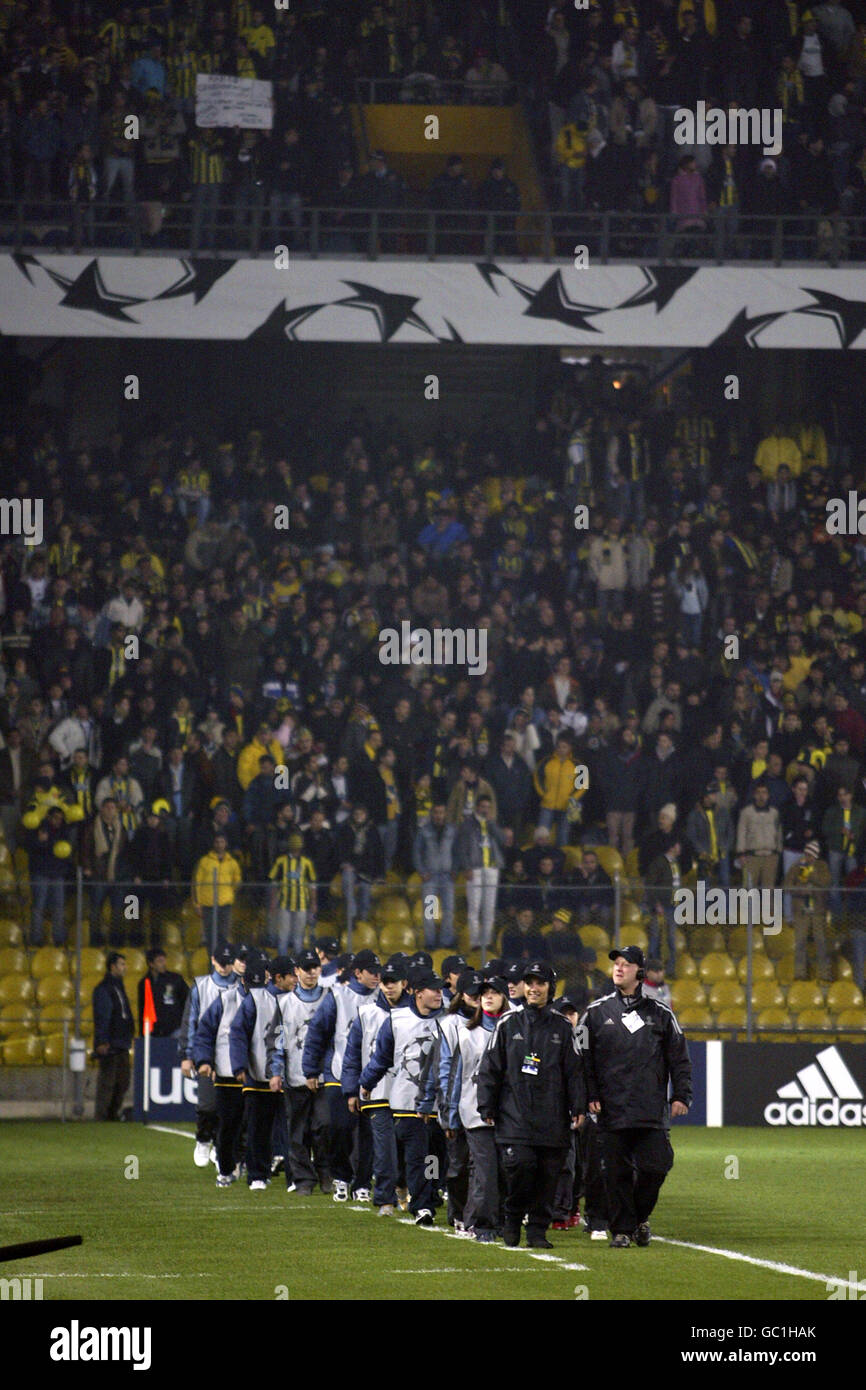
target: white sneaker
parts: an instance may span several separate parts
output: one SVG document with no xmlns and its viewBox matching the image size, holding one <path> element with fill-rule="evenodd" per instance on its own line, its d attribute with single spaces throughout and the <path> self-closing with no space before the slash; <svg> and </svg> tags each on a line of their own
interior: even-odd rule
<svg viewBox="0 0 866 1390">
<path fill-rule="evenodd" d="M 208 1142 L 198 1141 L 195 1144 L 193 1157 L 195 1165 L 199 1167 L 206 1167 L 210 1159 L 210 1152 L 211 1146 Z"/>
<path fill-rule="evenodd" d="M 212 1164 L 217 1165 L 218 1160 L 216 1148 L 215 1144 L 212 1143 L 210 1146 L 209 1156 L 209 1160 Z"/>
<path fill-rule="evenodd" d="M 593 1230 L 590 1234 L 590 1239 L 594 1241 L 607 1241 L 607 1232 L 603 1230 Z"/>
<path fill-rule="evenodd" d="M 218 1174 L 216 1181 L 216 1186 L 219 1188 L 228 1188 L 234 1183 L 235 1179 L 232 1175 L 224 1175 Z"/>
<path fill-rule="evenodd" d="M 434 1213 L 428 1209 L 421 1209 L 415 1218 L 415 1226 L 433 1227 L 434 1223 Z"/>
<path fill-rule="evenodd" d="M 264 1191 L 267 1187 L 267 1183 L 261 1180 L 257 1180 L 249 1183 L 249 1191 Z"/>
<path fill-rule="evenodd" d="M 294 1182 L 288 1185 L 286 1190 L 288 1194 L 296 1192 L 296 1185 Z"/>
<path fill-rule="evenodd" d="M 333 1179 L 333 1201 L 340 1203 L 347 1202 L 349 1197 L 349 1187 L 347 1182 Z"/>
<path fill-rule="evenodd" d="M 454 1220 L 453 1227 L 454 1233 L 460 1235 L 465 1234 L 465 1223 L 462 1221 Z"/>
<path fill-rule="evenodd" d="M 355 1190 L 352 1195 L 354 1201 L 370 1203 L 372 1199 L 371 1189 L 361 1188 Z"/>
</svg>

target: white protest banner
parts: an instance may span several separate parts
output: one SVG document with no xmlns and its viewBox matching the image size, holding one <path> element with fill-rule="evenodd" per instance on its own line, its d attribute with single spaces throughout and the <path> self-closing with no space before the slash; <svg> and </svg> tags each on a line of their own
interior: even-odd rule
<svg viewBox="0 0 866 1390">
<path fill-rule="evenodd" d="M 196 78 L 196 97 L 195 120 L 198 127 L 240 127 L 246 129 L 272 129 L 272 82 L 217 74 L 199 74 Z"/>
</svg>

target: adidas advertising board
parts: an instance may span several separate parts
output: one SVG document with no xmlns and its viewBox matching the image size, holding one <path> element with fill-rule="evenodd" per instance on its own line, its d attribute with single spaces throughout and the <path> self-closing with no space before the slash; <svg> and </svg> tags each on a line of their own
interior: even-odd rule
<svg viewBox="0 0 866 1390">
<path fill-rule="evenodd" d="M 863 1047 L 841 1044 L 832 1045 L 794 1043 L 790 1044 L 725 1044 L 723 1053 L 724 1123 L 731 1125 L 766 1125 L 776 1127 L 823 1127 L 860 1128 L 866 1126 L 866 1060 Z"/>
</svg>

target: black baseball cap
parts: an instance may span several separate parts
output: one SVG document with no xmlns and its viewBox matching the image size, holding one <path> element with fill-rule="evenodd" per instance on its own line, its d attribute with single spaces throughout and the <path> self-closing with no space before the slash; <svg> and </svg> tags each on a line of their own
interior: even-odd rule
<svg viewBox="0 0 866 1390">
<path fill-rule="evenodd" d="M 442 989 L 444 985 L 444 981 L 441 977 L 431 970 L 419 970 L 413 980 L 413 986 L 416 991 L 424 989 Z"/>
<path fill-rule="evenodd" d="M 561 997 L 554 1001 L 554 1008 L 559 1012 L 570 1011 L 579 1015 L 586 1006 L 585 1002 L 581 1003 L 566 992 Z"/>
<path fill-rule="evenodd" d="M 268 963 L 265 957 L 256 952 L 249 952 L 246 957 L 246 968 L 244 980 L 247 987 L 264 986 Z"/>
<path fill-rule="evenodd" d="M 392 982 L 408 980 L 408 966 L 397 960 L 389 960 L 382 969 L 381 978 L 383 982 Z"/>
<path fill-rule="evenodd" d="M 494 990 L 508 998 L 508 985 L 505 979 L 501 975 L 495 974 L 485 974 L 482 986 L 482 993 L 489 988 Z"/>
<path fill-rule="evenodd" d="M 458 973 L 467 969 L 467 962 L 463 956 L 459 954 L 453 954 L 448 956 L 442 961 L 441 972 L 444 978 L 453 973 Z"/>
<path fill-rule="evenodd" d="M 524 976 L 524 968 L 522 962 L 513 962 L 505 968 L 505 978 L 508 983 L 515 984 L 523 980 Z"/>
<path fill-rule="evenodd" d="M 316 946 L 325 953 L 328 957 L 336 957 L 339 953 L 339 943 L 336 937 L 330 936 L 325 936 L 316 940 Z"/>
<path fill-rule="evenodd" d="M 457 992 L 474 997 L 480 995 L 484 980 L 483 974 L 475 969 L 467 968 L 460 973 L 457 983 Z"/>
<path fill-rule="evenodd" d="M 407 973 L 411 964 L 411 960 L 409 956 L 406 952 L 396 952 L 389 957 L 386 963 L 386 967 L 393 967 L 404 972 L 401 978 L 407 978 Z"/>
<path fill-rule="evenodd" d="M 631 945 L 624 948 L 615 948 L 609 951 L 608 958 L 612 961 L 616 961 L 619 957 L 623 958 L 629 962 L 635 964 L 640 968 L 645 968 L 645 959 L 643 950 L 639 947 L 635 945 Z"/>
<path fill-rule="evenodd" d="M 536 960 L 529 963 L 524 969 L 521 978 L 524 980 L 535 977 L 553 986 L 556 981 L 556 973 L 552 966 L 547 962 Z"/>
<path fill-rule="evenodd" d="M 213 953 L 212 957 L 219 965 L 231 965 L 237 957 L 234 947 L 223 941 L 217 944 Z"/>
<path fill-rule="evenodd" d="M 504 976 L 507 969 L 507 965 L 504 958 L 490 958 L 483 967 L 486 974 L 491 975 Z"/>
<path fill-rule="evenodd" d="M 234 954 L 233 959 L 239 959 L 246 961 L 250 953 L 250 948 L 244 944 L 240 944 L 233 947 Z"/>
<path fill-rule="evenodd" d="M 268 968 L 272 976 L 293 974 L 296 968 L 296 963 L 292 957 L 288 955 L 279 955 L 271 961 Z"/>
<path fill-rule="evenodd" d="M 352 968 L 357 969 L 366 970 L 375 973 L 381 972 L 382 967 L 381 962 L 377 955 L 371 950 L 367 949 L 363 949 L 355 955 L 352 964 Z"/>
<path fill-rule="evenodd" d="M 321 963 L 315 950 L 309 949 L 302 950 L 298 957 L 297 963 L 300 968 L 308 970 L 321 966 Z"/>
<path fill-rule="evenodd" d="M 425 951 L 417 951 L 410 957 L 409 966 L 414 969 L 419 967 L 423 967 L 428 970 L 432 970 L 433 963 L 431 955 Z"/>
</svg>

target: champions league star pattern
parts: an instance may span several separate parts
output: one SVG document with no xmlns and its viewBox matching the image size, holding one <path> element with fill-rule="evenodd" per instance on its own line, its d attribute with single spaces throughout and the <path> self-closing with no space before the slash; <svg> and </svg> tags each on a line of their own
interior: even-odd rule
<svg viewBox="0 0 866 1390">
<path fill-rule="evenodd" d="M 866 347 L 866 305 L 862 272 L 852 269 L 598 266 L 580 270 L 543 264 L 299 261 L 283 272 L 268 261 L 186 258 L 80 257 L 18 254 L 0 256 L 0 331 L 5 335 L 74 336 L 322 342 L 516 344 L 557 346 L 734 347 L 856 349 Z"/>
</svg>

